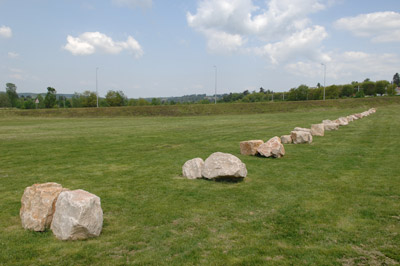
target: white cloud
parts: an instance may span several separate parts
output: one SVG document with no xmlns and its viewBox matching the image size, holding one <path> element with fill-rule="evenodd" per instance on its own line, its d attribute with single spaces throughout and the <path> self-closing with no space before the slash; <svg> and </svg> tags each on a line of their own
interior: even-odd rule
<svg viewBox="0 0 400 266">
<path fill-rule="evenodd" d="M 11 58 L 18 58 L 19 56 L 19 54 L 15 52 L 8 52 L 8 57 Z"/>
<path fill-rule="evenodd" d="M 143 56 L 143 51 L 140 45 L 133 37 L 129 36 L 125 42 L 116 42 L 106 35 L 102 33 L 98 32 L 85 32 L 77 37 L 69 36 L 67 38 L 67 44 L 63 47 L 74 55 L 88 55 L 93 54 L 98 51 L 110 54 L 118 54 L 125 50 L 129 51 L 137 58 Z"/>
<path fill-rule="evenodd" d="M 5 26 L 1 26 L 0 29 L 0 37 L 7 38 L 11 38 L 12 36 L 12 31 L 10 27 Z"/>
<path fill-rule="evenodd" d="M 124 6 L 132 8 L 140 7 L 143 8 L 148 8 L 152 7 L 152 0 L 112 0 L 113 3 L 118 6 L 122 7 Z"/>
<path fill-rule="evenodd" d="M 267 55 L 269 59 L 276 63 L 280 60 L 291 56 L 296 52 L 300 53 L 305 52 L 310 54 L 314 51 L 318 54 L 320 49 L 315 49 L 327 35 L 324 27 L 312 25 L 311 21 L 308 16 L 312 13 L 318 12 L 326 7 L 320 0 L 273 0 L 269 1 L 263 6 L 257 5 L 251 0 L 200 0 L 195 14 L 187 12 L 187 21 L 190 27 L 200 32 L 206 37 L 209 50 L 215 52 L 254 51 L 260 55 Z M 254 41 L 264 43 L 263 47 L 250 47 Z M 313 49 L 301 49 L 312 43 Z M 320 55 L 312 55 L 312 57 L 320 57 Z M 299 44 L 295 44 L 294 41 L 299 41 Z"/>
<path fill-rule="evenodd" d="M 355 17 L 349 17 L 340 19 L 335 22 L 335 26 L 339 29 L 341 29 L 349 31 L 356 36 L 361 37 L 365 37 L 370 38 L 374 42 L 400 42 L 400 13 L 388 11 L 389 12 L 378 12 L 366 14 L 362 14 Z"/>
<path fill-rule="evenodd" d="M 340 81 L 342 80 L 353 79 L 357 77 L 361 78 L 382 79 L 394 73 L 398 72 L 400 57 L 396 54 L 371 54 L 359 51 L 349 51 L 341 53 L 332 53 L 329 55 L 332 60 L 325 64 L 327 68 L 326 75 L 328 79 Z M 310 61 L 300 61 L 286 65 L 286 70 L 295 75 L 310 78 L 321 77 L 323 69 L 321 63 L 309 60 Z"/>
</svg>

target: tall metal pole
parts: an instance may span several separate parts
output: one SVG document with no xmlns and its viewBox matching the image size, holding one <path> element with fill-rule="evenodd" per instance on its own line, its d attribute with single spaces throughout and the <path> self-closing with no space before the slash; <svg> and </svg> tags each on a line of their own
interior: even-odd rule
<svg viewBox="0 0 400 266">
<path fill-rule="evenodd" d="M 215 105 L 217 102 L 217 67 L 218 66 L 214 65 L 215 71 L 215 98 L 214 96 L 215 100 Z"/>
<path fill-rule="evenodd" d="M 324 87 L 323 96 L 323 100 L 325 100 L 325 89 L 326 83 L 325 85 L 326 79 L 326 64 L 322 63 L 320 64 L 324 66 Z"/>
<path fill-rule="evenodd" d="M 96 67 L 96 89 L 97 103 L 97 109 L 99 107 L 98 92 L 98 69 L 100 68 Z"/>
</svg>

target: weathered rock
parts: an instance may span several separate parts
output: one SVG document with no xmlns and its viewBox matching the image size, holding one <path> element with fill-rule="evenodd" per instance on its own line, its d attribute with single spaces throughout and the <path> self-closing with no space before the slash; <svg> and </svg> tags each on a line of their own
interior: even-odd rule
<svg viewBox="0 0 400 266">
<path fill-rule="evenodd" d="M 221 179 L 219 178 L 242 179 L 247 176 L 247 172 L 246 165 L 242 163 L 240 159 L 233 155 L 225 153 L 217 152 L 210 155 L 205 161 L 204 167 L 202 172 L 202 176 L 207 179 Z"/>
<path fill-rule="evenodd" d="M 333 121 L 329 120 L 323 120 L 322 122 L 323 124 L 327 124 L 334 123 Z"/>
<path fill-rule="evenodd" d="M 324 136 L 324 130 L 325 132 L 324 125 L 325 124 L 321 123 L 319 124 L 312 124 L 311 127 L 311 134 L 314 136 Z"/>
<path fill-rule="evenodd" d="M 348 121 L 347 118 L 343 117 L 341 117 L 337 119 L 333 122 L 340 124 L 338 125 L 343 126 L 344 126 L 348 125 Z"/>
<path fill-rule="evenodd" d="M 311 133 L 311 129 L 298 127 L 295 127 L 294 131 L 303 131 Z"/>
<path fill-rule="evenodd" d="M 346 117 L 348 121 L 349 122 L 353 122 L 354 120 L 353 116 L 351 115 Z"/>
<path fill-rule="evenodd" d="M 31 230 L 36 231 L 45 231 L 45 229 L 50 227 L 55 209 L 55 203 L 59 194 L 64 190 L 60 184 L 50 182 L 50 183 L 39 184 L 35 184 L 29 187 L 25 188 L 24 193 L 21 199 L 21 203 L 20 216 L 23 228 Z"/>
<path fill-rule="evenodd" d="M 313 138 L 310 132 L 300 131 L 292 131 L 291 134 L 292 139 L 294 144 L 312 143 Z"/>
<path fill-rule="evenodd" d="M 53 217 L 53 221 L 51 225 L 51 229 L 57 238 L 63 240 L 81 240 L 99 236 L 101 232 L 103 223 L 103 212 L 101 206 L 100 198 L 97 196 L 81 189 L 78 190 L 61 192 L 56 203 L 56 210 Z"/>
<path fill-rule="evenodd" d="M 285 135 L 281 136 L 281 143 L 286 144 L 291 144 L 292 142 L 292 140 L 291 135 Z"/>
<path fill-rule="evenodd" d="M 285 155 L 285 150 L 280 138 L 276 136 L 272 138 L 265 143 L 259 146 L 257 150 L 258 153 L 262 156 L 266 157 L 270 157 L 279 158 Z"/>
<path fill-rule="evenodd" d="M 371 114 L 374 113 L 376 113 L 376 108 L 370 108 L 369 111 Z"/>
<path fill-rule="evenodd" d="M 337 123 L 333 123 L 333 122 L 331 123 L 324 123 L 324 130 L 327 131 L 338 130 L 339 128 L 339 124 Z"/>
<path fill-rule="evenodd" d="M 244 141 L 240 142 L 240 153 L 244 155 L 256 155 L 257 153 L 257 148 L 265 142 L 261 140 L 250 140 L 248 141 Z"/>
<path fill-rule="evenodd" d="M 353 114 L 359 119 L 363 118 L 363 115 L 360 113 L 356 113 L 358 114 Z"/>
<path fill-rule="evenodd" d="M 185 163 L 182 168 L 183 176 L 188 178 L 189 179 L 193 179 L 202 178 L 202 171 L 204 167 L 204 163 L 203 159 L 199 158 L 195 158 L 186 162 Z"/>
</svg>

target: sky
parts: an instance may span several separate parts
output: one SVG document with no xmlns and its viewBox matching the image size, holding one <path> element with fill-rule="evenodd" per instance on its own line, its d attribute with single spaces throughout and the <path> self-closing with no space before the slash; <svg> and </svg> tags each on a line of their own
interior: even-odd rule
<svg viewBox="0 0 400 266">
<path fill-rule="evenodd" d="M 81 93 L 86 90 L 96 91 L 96 72 L 98 95 L 103 96 L 110 90 L 122 90 L 129 98 L 180 96 L 194 94 L 214 95 L 216 85 L 217 94 L 257 90 L 261 87 L 275 91 L 287 91 L 302 84 L 313 87 L 319 83 L 328 85 L 335 84 L 345 84 L 366 79 L 391 81 L 395 73 L 400 72 L 400 11 L 399 0 L 190 0 L 0 0 L 0 85 L 0 91 L 5 91 L 5 84 L 11 82 L 17 86 L 17 92 L 44 93 L 47 87 L 54 87 L 58 93 Z"/>
</svg>

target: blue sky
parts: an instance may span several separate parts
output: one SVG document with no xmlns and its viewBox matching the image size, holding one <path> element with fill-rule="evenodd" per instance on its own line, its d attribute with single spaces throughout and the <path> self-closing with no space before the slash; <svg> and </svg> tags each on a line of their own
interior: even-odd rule
<svg viewBox="0 0 400 266">
<path fill-rule="evenodd" d="M 218 72 L 218 93 L 237 92 L 262 88 L 277 91 L 286 91 L 301 84 L 315 86 L 318 82 L 323 83 L 323 63 L 327 65 L 326 84 L 344 84 L 353 81 L 391 79 L 396 72 L 400 72 L 400 15 L 398 0 L 369 1 L 353 0 L 178 0 L 171 1 L 145 0 L 0 0 L 0 82 L 4 88 L 7 82 L 16 83 L 18 92 L 45 92 L 48 86 L 52 86 L 60 93 L 72 93 L 95 89 L 96 66 L 98 67 L 99 95 L 104 96 L 108 90 L 121 90 L 129 97 L 151 97 L 178 96 L 190 94 L 214 94 L 215 64 Z"/>
</svg>

